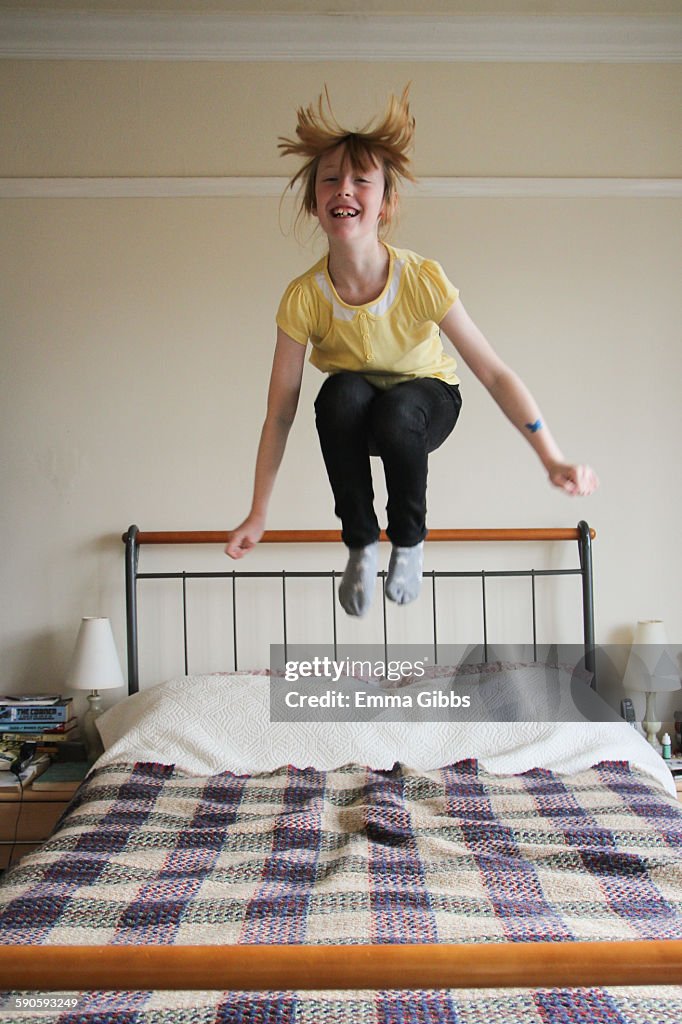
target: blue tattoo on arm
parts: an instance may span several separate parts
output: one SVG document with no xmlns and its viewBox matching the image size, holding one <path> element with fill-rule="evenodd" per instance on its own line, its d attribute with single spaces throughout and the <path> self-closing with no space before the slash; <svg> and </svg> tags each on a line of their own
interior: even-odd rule
<svg viewBox="0 0 682 1024">
<path fill-rule="evenodd" d="M 541 420 L 537 419 L 534 423 L 526 423 L 525 426 L 531 433 L 535 433 L 541 429 L 543 425 Z"/>
</svg>

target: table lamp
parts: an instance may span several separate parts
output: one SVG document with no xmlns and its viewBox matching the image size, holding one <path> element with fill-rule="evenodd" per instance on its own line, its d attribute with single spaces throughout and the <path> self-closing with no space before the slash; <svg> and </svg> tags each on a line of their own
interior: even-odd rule
<svg viewBox="0 0 682 1024">
<path fill-rule="evenodd" d="M 660 620 L 647 620 L 638 622 L 623 681 L 624 689 L 646 693 L 646 705 L 645 716 L 642 723 L 648 741 L 660 754 L 661 746 L 657 738 L 657 734 L 662 725 L 656 713 L 656 693 L 665 692 L 672 692 L 680 688 L 680 679 L 676 666 L 667 649 L 667 638 L 664 623 Z"/>
<path fill-rule="evenodd" d="M 125 685 L 109 619 L 100 617 L 84 617 L 81 623 L 66 681 L 69 688 L 91 691 L 87 698 L 89 706 L 84 716 L 82 724 L 88 759 L 92 764 L 103 752 L 103 746 L 94 720 L 102 713 L 99 690 L 115 688 Z"/>
</svg>

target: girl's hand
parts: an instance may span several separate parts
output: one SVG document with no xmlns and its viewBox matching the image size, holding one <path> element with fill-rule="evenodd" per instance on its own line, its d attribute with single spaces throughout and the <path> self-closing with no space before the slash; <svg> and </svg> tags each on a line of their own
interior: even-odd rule
<svg viewBox="0 0 682 1024">
<path fill-rule="evenodd" d="M 262 536 L 264 529 L 264 521 L 258 516 L 248 516 L 239 526 L 230 532 L 228 540 L 224 550 L 227 555 L 234 559 L 240 559 L 254 548 Z"/>
<path fill-rule="evenodd" d="M 575 465 L 558 463 L 551 466 L 548 471 L 550 482 L 570 495 L 577 496 L 587 496 L 594 492 L 599 485 L 598 477 L 591 467 L 587 465 Z"/>
</svg>

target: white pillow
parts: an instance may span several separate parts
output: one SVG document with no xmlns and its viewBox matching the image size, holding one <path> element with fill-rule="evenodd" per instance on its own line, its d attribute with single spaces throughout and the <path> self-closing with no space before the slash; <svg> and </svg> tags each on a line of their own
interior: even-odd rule
<svg viewBox="0 0 682 1024">
<path fill-rule="evenodd" d="M 235 673 L 180 677 L 131 696 L 104 712 L 96 721 L 106 750 L 97 765 L 142 761 L 171 764 L 188 773 L 203 776 L 228 771 L 241 775 L 275 770 L 285 764 L 327 771 L 351 762 L 386 771 L 397 761 L 422 770 L 432 770 L 465 758 L 477 758 L 486 769 L 497 774 L 513 774 L 537 767 L 564 773 L 579 772 L 602 760 L 626 760 L 655 778 L 674 796 L 674 783 L 665 763 L 639 734 L 624 722 L 460 722 L 454 721 L 270 722 L 270 682 L 268 674 Z"/>
</svg>

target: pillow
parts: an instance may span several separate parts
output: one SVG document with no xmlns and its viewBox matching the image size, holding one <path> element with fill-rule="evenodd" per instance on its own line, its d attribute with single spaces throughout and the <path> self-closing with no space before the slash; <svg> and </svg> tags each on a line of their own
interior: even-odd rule
<svg viewBox="0 0 682 1024">
<path fill-rule="evenodd" d="M 602 760 L 627 760 L 658 780 L 674 796 L 674 783 L 666 765 L 644 738 L 624 722 L 577 722 L 502 721 L 472 722 L 450 721 L 299 721 L 279 722 L 270 720 L 270 677 L 266 674 L 236 673 L 180 677 L 126 698 L 96 719 L 106 751 L 96 765 L 142 761 L 175 764 L 178 769 L 200 777 L 227 771 L 237 774 L 252 774 L 274 770 L 285 764 L 327 771 L 352 762 L 387 771 L 398 761 L 427 772 L 465 758 L 477 758 L 485 768 L 494 773 L 513 774 L 537 767 L 567 773 L 579 772 Z M 484 667 L 489 680 L 495 678 L 495 669 Z"/>
<path fill-rule="evenodd" d="M 431 722 L 452 721 L 465 722 L 614 720 L 620 717 L 589 688 L 591 675 L 571 666 L 498 662 L 449 666 L 416 666 L 416 670 L 402 677 L 398 672 L 386 679 L 379 679 L 361 670 L 362 661 L 348 664 L 351 675 L 340 674 L 345 662 L 332 663 L 327 669 L 304 660 L 288 662 L 286 671 L 271 674 L 271 719 L 275 721 L 302 722 L 361 722 L 376 721 Z"/>
</svg>

